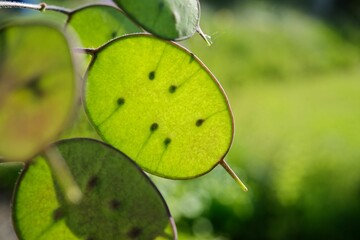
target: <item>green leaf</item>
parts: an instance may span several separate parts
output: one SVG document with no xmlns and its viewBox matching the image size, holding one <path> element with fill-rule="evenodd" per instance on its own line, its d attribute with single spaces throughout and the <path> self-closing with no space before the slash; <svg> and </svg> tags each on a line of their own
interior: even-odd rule
<svg viewBox="0 0 360 240">
<path fill-rule="evenodd" d="M 130 33 L 141 32 L 140 28 L 127 18 L 122 11 L 117 8 L 105 5 L 90 5 L 75 10 L 70 13 L 67 23 L 67 27 L 70 26 L 75 30 L 79 37 L 81 41 L 83 47 L 88 48 L 96 48 L 102 45 L 112 39 L 119 36 Z"/>
<path fill-rule="evenodd" d="M 13 212 L 15 227 L 19 238 L 28 240 L 47 239 L 67 240 L 72 239 L 153 239 L 161 235 L 167 236 L 164 232 L 166 228 L 172 221 L 169 211 L 164 200 L 151 181 L 134 162 L 122 153 L 111 147 L 95 140 L 87 139 L 70 139 L 59 142 L 56 146 L 59 152 L 65 160 L 82 191 L 84 196 L 79 204 L 67 204 L 61 192 L 44 157 L 38 157 L 26 167 L 19 182 L 14 200 Z"/>
<path fill-rule="evenodd" d="M 19 25 L 13 25 L 0 29 L 0 145 L 0 155 L 9 160 L 25 160 L 29 159 L 57 137 L 69 119 L 74 108 L 74 104 L 77 94 L 74 64 L 67 37 L 55 27 L 39 23 Z"/>
<path fill-rule="evenodd" d="M 115 40 L 100 48 L 88 72 L 88 77 L 85 87 L 85 107 L 90 120 L 103 139 L 129 156 L 148 172 L 165 177 L 179 179 L 190 178 L 201 175 L 209 171 L 223 159 L 231 144 L 233 136 L 233 119 L 227 99 L 221 87 L 215 78 L 197 57 L 178 45 L 147 35 L 129 35 Z"/>
<path fill-rule="evenodd" d="M 139 0 L 115 0 L 114 2 L 124 10 L 129 16 L 146 30 L 151 33 L 165 39 L 174 40 L 181 40 L 192 36 L 199 26 L 200 12 L 200 5 L 198 0 L 145 0 L 147 1 Z"/>
<path fill-rule="evenodd" d="M 20 173 L 24 166 L 23 163 L 16 162 L 12 162 L 2 163 L 0 161 L 0 193 L 2 189 L 12 189 Z"/>
</svg>

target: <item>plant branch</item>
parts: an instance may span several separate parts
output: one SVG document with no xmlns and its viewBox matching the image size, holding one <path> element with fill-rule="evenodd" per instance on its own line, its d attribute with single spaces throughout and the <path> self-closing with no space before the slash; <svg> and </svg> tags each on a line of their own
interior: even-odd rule
<svg viewBox="0 0 360 240">
<path fill-rule="evenodd" d="M 206 42 L 208 45 L 209 46 L 211 46 L 213 43 L 210 35 L 205 34 L 200 27 L 199 25 L 196 29 L 196 30 L 200 35 Z"/>
<path fill-rule="evenodd" d="M 77 53 L 82 53 L 86 54 L 93 55 L 97 52 L 97 49 L 89 48 L 76 48 L 73 50 Z"/>
<path fill-rule="evenodd" d="M 50 147 L 44 151 L 46 159 L 47 159 L 50 166 L 59 184 L 61 189 L 64 191 L 66 199 L 69 203 L 76 204 L 80 202 L 82 198 L 82 193 L 71 172 L 61 154 L 56 147 Z"/>
<path fill-rule="evenodd" d="M 34 4 L 24 3 L 20 2 L 2 1 L 0 1 L 0 9 L 3 8 L 17 8 L 26 9 L 37 10 L 43 12 L 47 10 L 50 11 L 60 12 L 61 13 L 66 14 L 68 15 L 71 11 L 71 10 L 64 8 L 56 6 L 48 5 L 46 3 Z"/>
</svg>

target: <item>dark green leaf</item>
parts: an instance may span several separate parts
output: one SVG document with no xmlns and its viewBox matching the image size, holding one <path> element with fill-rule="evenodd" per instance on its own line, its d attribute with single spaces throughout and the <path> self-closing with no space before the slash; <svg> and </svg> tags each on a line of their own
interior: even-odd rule
<svg viewBox="0 0 360 240">
<path fill-rule="evenodd" d="M 14 185 L 24 165 L 23 163 L 14 162 L 10 162 L 8 163 L 0 163 L 0 191 L 1 193 L 1 189 L 5 189 L 10 190 Z"/>
<path fill-rule="evenodd" d="M 114 2 L 120 6 L 132 19 L 140 24 L 147 31 L 166 39 L 174 40 L 178 40 L 190 37 L 195 33 L 199 25 L 200 13 L 200 5 L 198 0 L 120 0 L 115 0 Z"/>
<path fill-rule="evenodd" d="M 104 239 L 108 240 L 127 239 L 153 239 L 164 234 L 165 239 L 174 238 L 165 234 L 165 230 L 172 222 L 167 206 L 160 194 L 149 179 L 134 162 L 120 152 L 109 146 L 95 140 L 85 139 L 71 139 L 60 142 L 56 146 L 69 167 L 75 179 L 83 193 L 82 201 L 76 205 L 64 202 L 65 197 L 59 188 L 44 157 L 38 157 L 28 165 L 21 177 L 14 200 L 13 212 L 15 225 L 19 238 L 28 240 L 47 239 L 67 240 L 72 239 Z"/>
</svg>

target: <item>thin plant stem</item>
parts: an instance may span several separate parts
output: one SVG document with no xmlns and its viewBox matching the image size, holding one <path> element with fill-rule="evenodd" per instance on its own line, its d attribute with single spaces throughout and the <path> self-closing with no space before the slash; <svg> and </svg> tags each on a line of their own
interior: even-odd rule
<svg viewBox="0 0 360 240">
<path fill-rule="evenodd" d="M 76 48 L 73 50 L 77 53 L 80 53 L 92 55 L 96 54 L 97 50 L 98 49 L 88 48 Z"/>
<path fill-rule="evenodd" d="M 245 185 L 236 174 L 226 162 L 225 160 L 222 160 L 220 163 L 224 168 L 238 184 L 239 184 L 243 191 L 247 192 L 248 190 L 248 189 Z"/>
<path fill-rule="evenodd" d="M 47 3 L 32 4 L 19 2 L 5 1 L 0 1 L 0 9 L 3 8 L 17 8 L 26 9 L 37 10 L 42 12 L 47 11 L 53 11 L 62 13 L 67 15 L 71 13 L 71 10 L 64 8 L 56 6 L 50 5 L 45 4 Z"/>
<path fill-rule="evenodd" d="M 213 44 L 213 43 L 210 35 L 205 34 L 200 27 L 199 25 L 196 29 L 196 30 L 203 39 L 205 40 L 209 47 L 210 46 Z"/>
<path fill-rule="evenodd" d="M 81 200 L 83 195 L 71 172 L 61 154 L 56 147 L 51 147 L 45 150 L 45 155 L 48 162 L 55 176 L 55 177 L 59 184 L 62 191 L 64 191 L 67 201 L 72 204 L 78 204 Z"/>
</svg>

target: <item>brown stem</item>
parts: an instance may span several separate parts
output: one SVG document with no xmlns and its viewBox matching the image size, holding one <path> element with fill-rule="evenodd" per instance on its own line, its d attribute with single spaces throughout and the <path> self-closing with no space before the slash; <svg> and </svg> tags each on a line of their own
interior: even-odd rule
<svg viewBox="0 0 360 240">
<path fill-rule="evenodd" d="M 243 191 L 247 192 L 248 190 L 248 189 L 245 185 L 236 174 L 226 162 L 225 160 L 222 160 L 220 163 L 224 168 L 238 184 L 239 184 Z"/>
<path fill-rule="evenodd" d="M 0 9 L 3 8 L 17 8 L 26 9 L 37 10 L 42 12 L 48 10 L 48 11 L 52 11 L 59 12 L 65 14 L 70 14 L 71 10 L 64 8 L 56 6 L 49 5 L 45 4 L 47 3 L 33 4 L 18 2 L 0 1 Z"/>
</svg>

